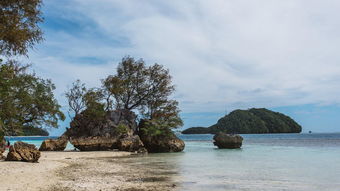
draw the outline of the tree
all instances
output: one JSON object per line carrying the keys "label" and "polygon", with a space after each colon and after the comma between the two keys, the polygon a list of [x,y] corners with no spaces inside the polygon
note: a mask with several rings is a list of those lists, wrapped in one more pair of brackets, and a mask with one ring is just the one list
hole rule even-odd
{"label": "tree", "polygon": [[148,88],[146,82],[147,81],[145,71],[145,65],[143,60],[139,60],[135,61],[135,59],[131,57],[124,57],[121,62],[118,66],[116,75],[111,75],[106,78],[103,82],[103,86],[106,93],[108,97],[112,96],[115,100],[110,103],[111,104],[116,103],[116,108],[123,109],[132,110],[137,108],[142,105],[145,98],[148,93]]}
{"label": "tree", "polygon": [[95,89],[93,88],[89,90],[84,94],[84,103],[85,101],[86,108],[83,113],[88,118],[90,118],[98,122],[103,121],[106,113],[106,112],[104,109],[105,104],[102,103],[103,97],[101,90]]}
{"label": "tree", "polygon": [[[103,102],[105,101],[104,96],[101,89],[90,88],[88,91],[84,83],[82,83],[79,79],[74,82],[73,83],[71,88],[65,93],[66,97],[68,100],[69,110],[69,114],[72,119],[73,118],[82,113],[86,115],[86,117],[91,118],[95,120],[98,120],[103,118],[105,114],[105,108],[104,110],[105,105]],[[74,113],[73,117],[71,117],[72,115]]]}
{"label": "tree", "polygon": [[133,57],[124,57],[117,67],[117,74],[109,76],[103,80],[103,91],[108,99],[109,96],[111,101],[106,105],[115,104],[116,108],[121,109],[133,110],[137,109],[143,116],[145,118],[156,121],[170,128],[175,128],[182,125],[183,123],[179,115],[178,102],[174,100],[170,100],[169,96],[173,93],[175,89],[172,83],[171,77],[168,70],[161,65],[157,64],[147,67],[142,59],[136,61]]}
{"label": "tree", "polygon": [[78,79],[77,81],[73,82],[72,87],[65,93],[66,97],[68,100],[69,110],[69,115],[71,115],[70,113],[74,113],[75,117],[77,115],[86,108],[85,95],[87,91],[87,90],[84,83],[80,83],[82,82]]}
{"label": "tree", "polygon": [[30,66],[21,66],[17,61],[8,61],[6,64],[0,63],[0,120],[2,123],[2,129],[6,135],[22,135],[24,129],[27,130],[31,128],[58,127],[58,120],[63,120],[66,118],[60,110],[60,106],[52,93],[55,88],[54,84],[50,80],[46,80],[38,77],[33,73],[28,73],[27,70]]}
{"label": "tree", "polygon": [[171,77],[168,70],[161,65],[157,64],[147,67],[142,59],[136,60],[131,57],[124,57],[118,66],[116,74],[109,76],[102,81],[102,87],[99,89],[94,89],[86,90],[85,85],[80,83],[80,81],[76,81],[66,95],[68,99],[70,110],[74,112],[76,115],[81,114],[95,122],[99,122],[104,118],[106,113],[114,109],[134,111],[140,113],[140,118],[149,128],[144,130],[154,135],[166,135],[171,134],[171,129],[176,128],[183,125],[183,122],[179,115],[180,111],[178,107],[178,102],[169,98],[176,88],[172,85]]}
{"label": "tree", "polygon": [[8,56],[17,55],[27,55],[28,49],[33,47],[37,43],[41,42],[43,40],[42,36],[42,32],[38,25],[43,20],[40,9],[42,4],[42,0],[1,0],[0,3],[0,54]]}

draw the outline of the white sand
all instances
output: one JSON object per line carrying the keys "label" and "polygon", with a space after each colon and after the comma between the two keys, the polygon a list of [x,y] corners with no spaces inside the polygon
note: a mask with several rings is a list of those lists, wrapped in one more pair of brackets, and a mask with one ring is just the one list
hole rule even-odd
{"label": "white sand", "polygon": [[[59,171],[63,172],[62,171],[71,165],[77,164],[79,160],[80,161],[89,158],[114,157],[131,155],[127,152],[118,152],[109,151],[105,152],[41,152],[41,157],[38,163],[14,162],[0,161],[0,191],[16,191],[25,190],[29,191],[46,190],[51,190],[57,186],[62,185],[63,176],[61,176]],[[119,168],[118,163],[115,167]]]}
{"label": "white sand", "polygon": [[150,171],[149,167],[142,164],[135,163],[135,157],[131,158],[125,158],[132,154],[128,152],[108,151],[98,151],[94,152],[41,152],[42,155],[38,163],[12,162],[0,161],[0,191],[100,191],[124,190],[127,191],[151,191],[160,190],[165,191],[175,190],[178,188],[172,181],[162,180],[163,175],[156,175],[154,171]]}

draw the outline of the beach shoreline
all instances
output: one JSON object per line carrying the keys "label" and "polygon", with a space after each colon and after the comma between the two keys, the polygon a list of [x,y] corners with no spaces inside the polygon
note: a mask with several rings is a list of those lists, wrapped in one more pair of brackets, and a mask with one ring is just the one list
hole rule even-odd
{"label": "beach shoreline", "polygon": [[[35,191],[38,190],[63,190],[59,186],[63,185],[64,178],[61,173],[66,169],[72,166],[76,165],[82,161],[90,158],[113,157],[128,156],[131,154],[127,152],[107,151],[107,152],[102,151],[92,152],[81,152],[65,151],[63,152],[41,152],[41,157],[38,163],[15,162],[5,161],[0,162],[0,183],[1,187],[0,190],[12,191],[19,190]],[[72,186],[69,186],[70,190],[73,190]],[[118,169],[118,164],[113,166],[117,166]]]}
{"label": "beach shoreline", "polygon": [[41,157],[38,163],[12,162],[4,161],[0,162],[0,190],[9,191],[25,190],[30,191],[71,191],[75,190],[79,191],[98,190],[104,191],[109,190],[161,190],[174,190],[176,185],[161,176],[157,176],[157,180],[150,176],[149,168],[133,164],[129,158],[134,157],[132,153],[116,151],[101,151],[87,152],[66,151],[62,152],[41,152]]}

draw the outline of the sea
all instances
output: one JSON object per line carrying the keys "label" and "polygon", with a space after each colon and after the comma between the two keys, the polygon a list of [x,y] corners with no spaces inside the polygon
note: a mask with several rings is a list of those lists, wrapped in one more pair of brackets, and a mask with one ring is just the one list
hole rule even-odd
{"label": "sea", "polygon": [[[244,139],[243,144],[241,149],[217,149],[213,144],[213,135],[208,134],[200,135],[179,135],[179,137],[185,141],[186,146],[184,152],[178,153],[172,153],[150,154],[140,157],[135,157],[131,162],[152,167],[156,170],[165,168],[172,171],[168,176],[176,184],[176,190],[191,191],[213,191],[217,190],[230,191],[238,190],[245,191],[340,191],[340,133],[312,133],[310,134],[245,134],[241,135]],[[26,142],[35,144],[38,148],[43,140],[50,137],[6,137],[12,142],[20,140]],[[69,144],[66,149],[75,149]]]}

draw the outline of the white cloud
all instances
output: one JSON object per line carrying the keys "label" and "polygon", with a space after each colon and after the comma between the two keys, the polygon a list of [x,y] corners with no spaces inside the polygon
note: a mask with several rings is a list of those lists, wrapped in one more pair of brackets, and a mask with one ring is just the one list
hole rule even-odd
{"label": "white cloud", "polygon": [[[92,85],[98,85],[101,78],[113,71],[114,65],[123,56],[128,54],[137,57],[142,57],[149,63],[159,62],[169,68],[177,88],[176,96],[181,104],[181,109],[185,112],[210,111],[223,111],[227,108],[248,107],[272,107],[303,104],[340,104],[339,78],[340,74],[340,55],[338,51],[340,47],[340,3],[336,1],[286,0],[239,1],[215,0],[198,0],[148,1],[126,0],[122,1],[96,0],[74,0],[65,7],[60,3],[45,2],[45,6],[59,6],[58,10],[65,8],[68,19],[78,21],[82,18],[85,23],[91,23],[92,28],[86,27],[87,36],[80,30],[78,35],[73,30],[72,34],[66,29],[59,33],[48,30],[46,41],[36,52],[32,53],[31,58],[40,74],[51,77],[58,87],[58,93],[64,92],[67,84],[78,78]],[[96,65],[77,63],[77,58],[91,57],[103,60],[103,64]],[[49,13],[45,12],[47,21]]]}

